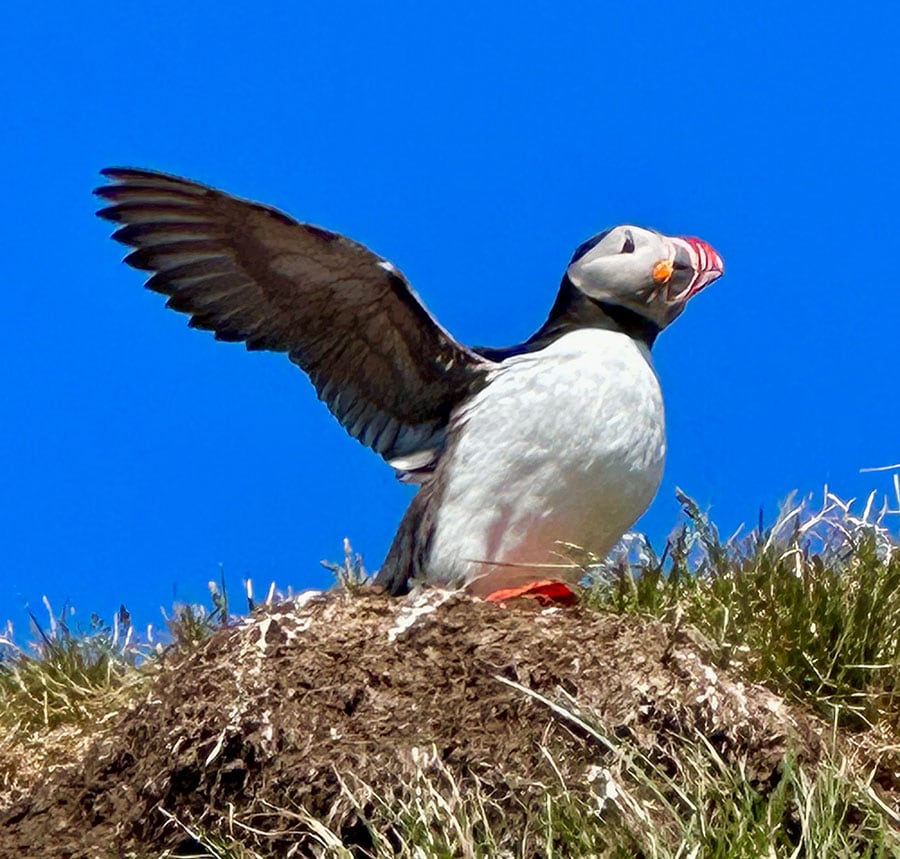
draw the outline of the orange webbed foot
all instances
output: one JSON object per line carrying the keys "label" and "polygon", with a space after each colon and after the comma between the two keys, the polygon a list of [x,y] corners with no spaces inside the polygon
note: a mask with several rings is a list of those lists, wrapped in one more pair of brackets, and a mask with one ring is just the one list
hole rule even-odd
{"label": "orange webbed foot", "polygon": [[560,581],[547,579],[535,581],[519,587],[500,589],[491,593],[484,598],[488,601],[502,602],[522,597],[536,599],[541,605],[552,605],[571,606],[577,602],[577,594],[565,583]]}

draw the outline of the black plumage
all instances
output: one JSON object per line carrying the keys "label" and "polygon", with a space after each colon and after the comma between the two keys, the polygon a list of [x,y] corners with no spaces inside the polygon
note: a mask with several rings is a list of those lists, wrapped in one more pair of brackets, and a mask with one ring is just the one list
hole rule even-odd
{"label": "black plumage", "polygon": [[291,360],[308,374],[318,394],[348,432],[389,460],[429,447],[439,447],[452,408],[484,383],[491,362],[454,340],[429,314],[400,271],[356,241],[316,226],[300,223],[276,209],[234,197],[195,182],[160,173],[128,168],[109,168],[102,173],[113,181],[95,192],[110,204],[97,214],[120,225],[113,237],[134,249],[125,261],[137,269],[153,272],[146,286],[170,297],[166,306],[190,315],[190,326],[212,331],[219,340],[245,342],[247,348],[287,352]]}

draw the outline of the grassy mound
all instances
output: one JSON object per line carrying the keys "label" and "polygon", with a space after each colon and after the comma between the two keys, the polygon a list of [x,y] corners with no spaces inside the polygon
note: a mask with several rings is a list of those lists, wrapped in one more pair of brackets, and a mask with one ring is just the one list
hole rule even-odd
{"label": "grassy mound", "polygon": [[173,621],[174,644],[161,650],[135,644],[127,620],[76,636],[63,625],[47,631],[32,654],[10,647],[0,666],[0,856],[206,856],[210,857],[355,856],[552,856],[743,857],[900,856],[900,548],[869,508],[859,518],[833,497],[816,513],[802,505],[786,510],[774,527],[725,542],[686,497],[688,521],[658,558],[641,539],[610,563],[579,556],[591,584],[578,608],[546,609],[529,603],[489,604],[434,590],[395,601],[356,587],[261,607],[247,618],[228,621],[224,604],[209,618],[184,609]]}

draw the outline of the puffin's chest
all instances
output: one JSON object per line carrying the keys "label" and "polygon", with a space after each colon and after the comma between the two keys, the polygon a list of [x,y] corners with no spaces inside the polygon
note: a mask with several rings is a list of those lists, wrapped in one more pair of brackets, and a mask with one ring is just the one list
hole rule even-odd
{"label": "puffin's chest", "polygon": [[436,537],[438,554],[483,560],[545,560],[557,540],[572,542],[604,554],[647,508],[659,485],[665,457],[664,411],[660,387],[646,349],[625,334],[591,329],[568,333],[543,350],[506,360],[489,383],[457,416],[454,441],[442,472],[444,484]]}
{"label": "puffin's chest", "polygon": [[[540,352],[514,357],[503,364],[485,390],[465,408],[454,466],[465,469],[477,464],[489,474],[496,472],[528,482],[529,476],[544,472],[555,475],[565,484],[582,482],[627,474],[635,476],[660,464],[665,452],[664,410],[660,387],[646,350],[625,334],[589,329],[570,332]],[[490,468],[491,461],[501,468]]]}

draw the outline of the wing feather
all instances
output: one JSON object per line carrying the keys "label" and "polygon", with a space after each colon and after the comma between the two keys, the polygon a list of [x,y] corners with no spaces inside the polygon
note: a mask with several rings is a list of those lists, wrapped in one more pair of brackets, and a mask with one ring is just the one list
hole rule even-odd
{"label": "wing feather", "polygon": [[218,340],[245,342],[247,348],[286,352],[294,363],[307,372],[319,395],[350,434],[389,460],[409,456],[424,448],[439,448],[452,408],[484,382],[493,363],[456,341],[432,317],[400,272],[392,265],[357,242],[317,226],[300,223],[274,208],[244,200],[180,177],[132,168],[111,168],[101,172],[112,181],[95,192],[109,204],[97,214],[118,225],[112,237],[133,249],[124,260],[134,268],[151,273],[146,286],[169,297],[167,307],[190,315],[189,326],[213,331]]}

